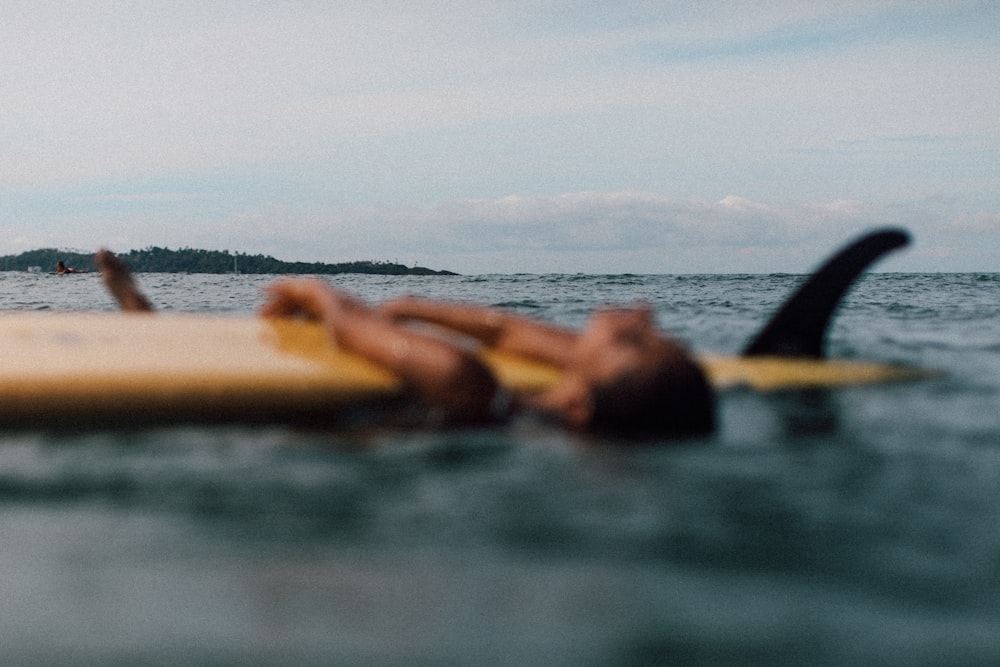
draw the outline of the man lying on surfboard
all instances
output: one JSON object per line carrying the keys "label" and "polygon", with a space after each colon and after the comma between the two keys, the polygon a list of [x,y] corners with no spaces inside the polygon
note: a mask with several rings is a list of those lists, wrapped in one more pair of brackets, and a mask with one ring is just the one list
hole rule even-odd
{"label": "man lying on surfboard", "polygon": [[[679,343],[660,333],[648,306],[597,310],[581,333],[532,320],[501,310],[478,306],[404,298],[373,308],[318,279],[280,281],[267,290],[268,299],[261,311],[265,317],[304,317],[322,322],[333,343],[392,371],[425,403],[449,422],[477,423],[504,417],[523,410],[551,417],[573,429],[649,435],[692,435],[710,432],[714,425],[714,395],[701,367]],[[537,395],[510,395],[502,388],[488,368],[466,344],[405,326],[411,320],[432,323],[498,350],[545,362],[564,371],[563,379],[552,388]],[[101,250],[95,258],[107,286],[123,310],[148,312],[154,309],[135,284],[128,267],[109,251]]]}

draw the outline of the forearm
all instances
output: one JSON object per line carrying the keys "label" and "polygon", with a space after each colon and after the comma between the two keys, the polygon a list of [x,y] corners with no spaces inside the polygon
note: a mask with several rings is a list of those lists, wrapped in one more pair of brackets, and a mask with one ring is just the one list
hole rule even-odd
{"label": "forearm", "polygon": [[410,387],[430,405],[445,409],[451,417],[467,420],[478,420],[487,417],[490,405],[497,389],[495,378],[472,353],[440,340],[401,328],[390,320],[376,313],[366,312],[353,312],[350,316],[326,323],[341,347],[366,358],[396,373],[406,386]]}
{"label": "forearm", "polygon": [[377,314],[364,311],[325,320],[324,324],[331,333],[338,347],[359,355],[395,372],[406,384],[417,385],[426,377],[436,375],[451,362],[453,355],[462,351],[446,343],[403,328]]}
{"label": "forearm", "polygon": [[377,310],[395,320],[416,320],[432,323],[474,338],[488,345],[495,345],[505,329],[508,315],[500,310],[476,305],[436,301],[413,297],[407,297],[383,303]]}
{"label": "forearm", "polygon": [[475,420],[486,417],[497,386],[492,375],[472,353],[443,341],[401,327],[390,318],[320,281],[312,280],[292,280],[279,283],[268,289],[269,298],[262,308],[262,314],[271,317],[305,316],[320,321],[338,346],[382,366],[398,375],[403,382],[431,405],[442,408],[453,418]]}
{"label": "forearm", "polygon": [[405,319],[418,320],[435,324],[474,338],[498,350],[524,356],[559,366],[565,366],[568,352],[576,339],[576,334],[570,330],[522,317],[499,309],[473,305],[439,302],[410,297],[386,303],[379,310],[395,319]]}

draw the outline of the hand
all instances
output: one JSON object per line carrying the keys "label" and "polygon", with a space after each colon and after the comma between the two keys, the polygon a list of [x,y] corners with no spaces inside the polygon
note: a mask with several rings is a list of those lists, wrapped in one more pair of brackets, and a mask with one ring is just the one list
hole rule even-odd
{"label": "hand", "polygon": [[330,318],[342,309],[342,305],[350,299],[336,291],[325,282],[314,279],[293,279],[279,282],[265,289],[267,299],[261,308],[260,314],[265,317],[301,317],[311,320],[325,320]]}

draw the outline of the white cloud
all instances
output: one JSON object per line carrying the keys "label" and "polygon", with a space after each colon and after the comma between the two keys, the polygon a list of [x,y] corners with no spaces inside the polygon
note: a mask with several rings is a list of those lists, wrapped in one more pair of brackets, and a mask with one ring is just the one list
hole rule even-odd
{"label": "white cloud", "polygon": [[[334,160],[342,143],[363,136],[383,136],[461,125],[505,122],[516,119],[647,109],[649,142],[688,154],[729,153],[736,157],[830,144],[832,140],[898,134],[938,134],[944,117],[950,133],[993,132],[996,86],[966,87],[967,73],[984,64],[980,54],[955,46],[897,41],[838,51],[832,59],[825,53],[764,54],[745,58],[676,63],[636,60],[635,50],[651,43],[671,48],[691,42],[709,42],[722,51],[798,25],[804,30],[841,31],[889,11],[902,12],[908,4],[855,4],[832,11],[798,3],[779,3],[770,7],[708,6],[688,16],[684,8],[653,6],[631,17],[632,24],[614,28],[614,12],[580,12],[588,24],[560,33],[551,27],[553,15],[572,22],[559,3],[505,12],[475,4],[431,10],[422,5],[347,3],[226,4],[182,3],[167,10],[154,5],[111,2],[71,5],[44,3],[15,6],[0,29],[0,94],[6,100],[2,136],[9,158],[0,167],[0,178],[6,185],[124,179],[132,176]],[[548,27],[526,36],[513,33],[521,10],[549,20]],[[753,130],[777,121],[773,133]],[[629,126],[610,127],[612,134],[625,134]]]}
{"label": "white cloud", "polygon": [[958,232],[969,232],[977,234],[984,233],[992,234],[1000,232],[1000,213],[979,211],[973,214],[962,214],[951,221],[951,227]]}
{"label": "white cloud", "polygon": [[[925,202],[917,216],[906,206],[887,206],[852,200],[781,205],[730,195],[716,201],[674,198],[651,191],[625,190],[453,200],[434,203],[359,207],[270,205],[241,211],[202,212],[198,226],[191,226],[191,214],[177,214],[171,203],[203,208],[211,202],[172,195],[126,198],[124,210],[90,214],[67,214],[55,224],[64,230],[55,244],[45,229],[12,227],[7,230],[10,252],[51,245],[90,248],[106,245],[118,250],[153,246],[198,247],[270,254],[282,259],[316,261],[395,260],[470,273],[556,272],[621,273],[805,272],[833,249],[864,230],[882,226],[903,226],[914,232],[915,247],[891,265],[900,270],[960,270],[964,261],[984,271],[990,265],[980,240],[982,233],[1000,231],[1000,214],[984,212],[953,216],[953,204]],[[949,248],[947,256],[933,249]]]}
{"label": "white cloud", "polygon": [[[813,252],[870,225],[912,220],[945,247],[967,247],[966,235],[996,226],[990,210],[1000,209],[996,119],[1000,90],[991,79],[997,55],[993,2],[698,3],[430,2],[135,3],[110,0],[79,3],[8,2],[0,30],[0,195],[0,220],[13,244],[137,247],[147,244],[233,247],[295,259],[408,257],[462,271],[559,270],[629,271],[794,270]],[[933,196],[953,203],[928,212],[920,207]]]}
{"label": "white cloud", "polygon": [[[340,260],[418,255],[433,258],[436,264],[466,272],[546,272],[551,271],[618,272],[723,271],[737,260],[728,256],[747,247],[798,248],[839,241],[845,234],[878,223],[879,213],[856,201],[781,208],[732,196],[717,202],[674,199],[648,191],[569,193],[551,196],[511,196],[492,199],[461,200],[421,206],[316,211],[272,210],[255,217],[250,226],[245,216],[221,222],[217,234],[228,228],[250,230],[250,237],[270,235],[289,247],[310,248],[314,259]],[[709,249],[716,258],[699,266],[690,259]],[[649,256],[640,264],[626,259],[637,253]],[[449,263],[451,258],[462,258],[460,267]],[[752,270],[752,265],[745,262],[741,270]]]}

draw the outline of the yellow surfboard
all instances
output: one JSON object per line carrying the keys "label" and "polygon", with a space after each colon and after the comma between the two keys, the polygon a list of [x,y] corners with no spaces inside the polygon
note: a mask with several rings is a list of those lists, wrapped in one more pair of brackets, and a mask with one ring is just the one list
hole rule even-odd
{"label": "yellow surfboard", "polygon": [[[331,346],[319,325],[295,320],[267,320],[250,316],[187,314],[52,313],[20,312],[0,315],[0,423],[38,425],[92,421],[119,423],[158,421],[295,421],[330,418],[349,406],[401,397],[400,383],[390,372]],[[761,391],[890,381],[917,377],[920,371],[870,362],[801,360],[708,355],[701,360],[717,389],[744,386]],[[486,350],[482,355],[503,384],[518,391],[540,391],[558,381],[560,372],[548,366]]]}

